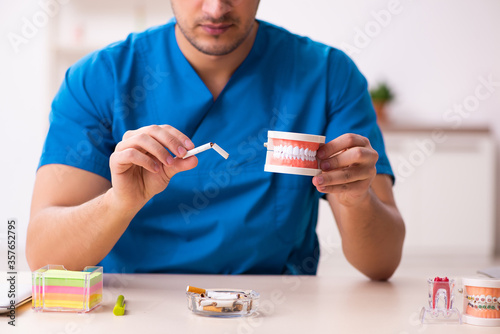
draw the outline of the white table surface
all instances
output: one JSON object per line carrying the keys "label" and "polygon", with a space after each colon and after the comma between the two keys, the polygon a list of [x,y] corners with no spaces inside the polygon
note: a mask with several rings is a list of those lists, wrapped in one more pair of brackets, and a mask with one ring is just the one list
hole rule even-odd
{"label": "white table surface", "polygon": [[[337,257],[321,265],[329,265],[328,271],[323,268],[319,276],[240,276],[198,275],[153,275],[149,274],[133,275],[105,274],[102,306],[88,314],[58,313],[38,313],[31,310],[31,304],[22,306],[17,310],[15,330],[6,323],[10,320],[4,316],[0,317],[0,333],[119,333],[243,333],[398,333],[500,333],[500,327],[480,327],[465,324],[461,325],[433,324],[421,325],[418,318],[420,310],[427,302],[427,278],[436,276],[461,277],[473,276],[477,269],[500,264],[499,260],[456,257],[450,258],[404,258],[400,268],[389,282],[370,282],[346,263],[343,258]],[[253,289],[262,294],[258,316],[243,318],[207,318],[192,314],[187,308],[185,289],[187,285],[209,288],[224,288]],[[119,294],[126,296],[126,314],[120,317],[114,316],[111,311]],[[456,292],[457,308],[462,311],[462,295]],[[22,280],[29,280],[29,272],[19,274]]]}

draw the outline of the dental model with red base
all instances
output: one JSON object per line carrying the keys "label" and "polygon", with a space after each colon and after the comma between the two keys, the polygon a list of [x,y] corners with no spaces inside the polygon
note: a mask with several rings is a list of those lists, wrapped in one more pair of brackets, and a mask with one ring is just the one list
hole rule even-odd
{"label": "dental model with red base", "polygon": [[266,158],[266,162],[264,170],[268,172],[272,172],[301,175],[315,176],[321,173],[316,156],[317,151],[321,145],[325,143],[325,136],[320,136],[288,132],[268,131],[268,142],[264,144],[268,149]]}
{"label": "dental model with red base", "polygon": [[421,311],[420,318],[422,323],[427,322],[435,322],[439,321],[446,322],[455,322],[462,323],[462,318],[460,313],[457,308],[454,308],[454,295],[455,279],[436,277],[433,279],[428,279],[428,307],[423,307]]}
{"label": "dental model with red base", "polygon": [[432,296],[432,308],[435,309],[438,301],[438,298],[440,298],[440,296],[444,296],[444,298],[446,305],[446,309],[450,310],[451,300],[450,285],[450,281],[446,276],[445,278],[435,277],[434,280]]}

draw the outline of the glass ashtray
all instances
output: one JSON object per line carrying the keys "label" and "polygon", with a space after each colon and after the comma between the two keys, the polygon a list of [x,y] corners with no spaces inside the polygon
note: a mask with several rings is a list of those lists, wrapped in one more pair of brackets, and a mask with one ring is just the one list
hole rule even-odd
{"label": "glass ashtray", "polygon": [[218,289],[204,289],[204,293],[197,293],[188,291],[186,292],[188,307],[193,313],[203,316],[214,317],[235,317],[248,316],[252,314],[257,310],[260,296],[257,292],[250,290]]}

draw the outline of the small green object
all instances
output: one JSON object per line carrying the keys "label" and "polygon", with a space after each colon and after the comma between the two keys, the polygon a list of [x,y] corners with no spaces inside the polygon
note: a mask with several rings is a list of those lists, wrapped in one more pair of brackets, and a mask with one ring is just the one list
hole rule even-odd
{"label": "small green object", "polygon": [[123,316],[125,312],[125,307],[126,305],[124,301],[124,297],[125,296],[121,295],[119,296],[118,297],[116,303],[113,310],[113,314],[116,316]]}
{"label": "small green object", "polygon": [[369,91],[372,99],[374,101],[388,102],[392,100],[394,97],[392,90],[389,87],[387,83],[383,82],[377,85]]}

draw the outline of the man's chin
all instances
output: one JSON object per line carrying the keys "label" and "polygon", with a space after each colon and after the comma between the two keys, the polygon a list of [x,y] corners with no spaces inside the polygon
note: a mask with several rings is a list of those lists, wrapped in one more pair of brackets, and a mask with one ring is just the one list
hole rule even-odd
{"label": "man's chin", "polygon": [[213,56],[223,56],[227,55],[231,53],[236,49],[237,49],[238,45],[234,45],[222,43],[217,45],[214,45],[214,43],[196,43],[192,45],[197,49],[197,50],[206,55]]}

